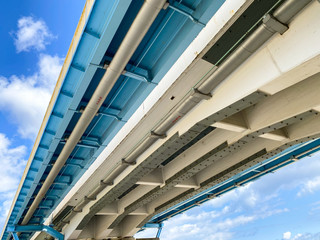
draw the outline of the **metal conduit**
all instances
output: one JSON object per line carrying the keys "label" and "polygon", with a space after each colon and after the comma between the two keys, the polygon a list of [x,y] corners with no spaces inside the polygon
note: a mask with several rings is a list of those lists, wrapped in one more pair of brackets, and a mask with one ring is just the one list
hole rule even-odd
{"label": "metal conduit", "polygon": [[[159,123],[153,130],[156,134],[154,135],[150,134],[140,141],[139,145],[135,147],[132,151],[127,154],[126,159],[127,162],[135,161],[135,159],[154,143],[157,139],[163,137],[168,130],[181,118],[194,107],[203,99],[209,99],[212,91],[227,77],[246,60],[259,48],[277,32],[283,33],[287,29],[286,24],[288,24],[292,18],[308,4],[313,0],[287,0],[274,12],[273,16],[267,15],[263,21],[263,24],[259,27],[222,63],[220,67],[216,69],[210,77],[200,84],[197,89],[192,89],[186,97],[175,106],[175,108],[167,118]],[[62,223],[67,223],[77,212],[81,212],[82,208],[89,202],[94,200],[99,193],[104,189],[106,184],[114,179],[126,167],[121,162],[112,173],[112,178],[109,174],[105,179],[101,180],[100,185],[95,188],[89,196],[84,198],[63,220]],[[269,26],[267,22],[271,19],[279,23],[277,30]]]}
{"label": "metal conduit", "polygon": [[76,125],[69,138],[62,150],[52,169],[47,177],[40,190],[29,209],[21,224],[24,225],[28,223],[35,211],[46,194],[51,185],[63,166],[83,134],[94,117],[119,77],[151,25],[164,5],[167,0],[145,0],[144,4],[136,17],[109,66],[106,71],[94,93]]}

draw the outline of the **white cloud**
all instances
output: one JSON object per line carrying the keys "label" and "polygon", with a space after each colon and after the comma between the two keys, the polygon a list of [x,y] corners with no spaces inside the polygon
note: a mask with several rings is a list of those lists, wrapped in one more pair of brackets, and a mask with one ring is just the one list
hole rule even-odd
{"label": "white cloud", "polygon": [[303,234],[299,233],[295,235],[292,239],[293,240],[316,240],[320,239],[320,232],[316,233],[305,233]]}
{"label": "white cloud", "polygon": [[18,133],[24,138],[28,138],[33,140],[36,136],[52,93],[56,81],[59,75],[63,60],[57,56],[52,56],[44,54],[41,54],[38,64],[38,71],[30,76],[17,76],[13,75],[8,78],[2,77],[0,75],[0,111],[7,113],[10,121],[18,125]]}
{"label": "white cloud", "polygon": [[[245,239],[250,236],[253,240],[257,232],[264,228],[268,229],[268,224],[261,224],[261,223],[270,221],[272,216],[279,215],[279,218],[285,218],[287,214],[295,211],[295,209],[289,209],[284,200],[283,192],[294,190],[297,192],[303,189],[308,189],[305,194],[316,191],[318,186],[318,179],[320,167],[320,161],[318,161],[320,154],[317,154],[311,158],[307,158],[291,165],[276,172],[263,177],[259,180],[252,182],[205,203],[201,207],[193,209],[177,216],[165,222],[165,226],[161,236],[162,239],[171,240],[186,239],[207,239],[214,240]],[[288,232],[283,235],[283,239],[300,240],[311,240],[314,234],[302,234],[290,235],[290,237]],[[136,236],[143,237],[155,236],[149,232],[143,232]],[[315,202],[312,207],[317,207],[319,202]],[[185,228],[186,232],[181,231],[181,227]]]}
{"label": "white cloud", "polygon": [[21,171],[25,166],[25,162],[21,160],[24,156],[26,152],[26,146],[19,146],[14,148],[10,148],[11,141],[4,135],[0,133],[0,174],[1,178],[0,185],[0,193],[7,192],[15,189],[18,183],[19,179],[17,175],[19,176]]}
{"label": "white cloud", "polygon": [[237,217],[232,219],[229,218],[223,221],[216,224],[215,226],[218,230],[229,229],[235,228],[235,227],[246,224],[255,220],[256,218],[257,220],[257,216],[247,216],[241,215]]}
{"label": "white cloud", "polygon": [[303,235],[299,233],[297,234],[293,237],[293,240],[296,240],[302,237]]}
{"label": "white cloud", "polygon": [[233,206],[237,206],[237,208],[233,207],[232,211],[241,210],[246,210],[255,209],[257,205],[262,206],[271,201],[272,199],[273,205],[277,204],[278,198],[282,191],[297,189],[299,196],[309,194],[320,190],[320,179],[319,175],[320,165],[319,156],[320,158],[320,151],[311,158],[307,157],[274,173],[262,177],[263,180],[259,180],[246,184],[246,185],[229,192],[207,203],[216,208],[222,207],[228,205]]}
{"label": "white cloud", "polygon": [[[169,240],[188,239],[199,239],[222,240],[235,239],[235,229],[246,225],[260,219],[267,217],[266,215],[258,213],[253,215],[248,215],[242,214],[237,216],[231,215],[235,212],[230,212],[231,207],[227,206],[218,211],[199,208],[195,208],[191,211],[186,212],[175,217],[165,222],[165,226],[161,235],[161,239]],[[155,236],[155,231],[148,230],[137,234],[135,238],[145,238]],[[269,216],[283,212],[279,210],[270,212]],[[206,205],[202,206],[206,208]]]}
{"label": "white cloud", "polygon": [[1,178],[0,185],[0,227],[1,229],[6,218],[14,195],[24,168],[25,168],[26,161],[24,159],[27,150],[25,146],[11,147],[11,142],[4,134],[0,133],[0,174]]}
{"label": "white cloud", "polygon": [[290,239],[291,237],[291,232],[288,231],[288,232],[283,233],[283,239],[286,240]]}
{"label": "white cloud", "polygon": [[50,42],[54,37],[52,33],[49,30],[46,24],[43,20],[37,19],[31,16],[23,17],[18,20],[18,30],[14,34],[14,43],[16,47],[17,52],[27,51],[25,52],[29,52],[32,48],[38,51],[46,49],[45,48]]}
{"label": "white cloud", "polygon": [[318,190],[320,190],[320,176],[319,176],[317,177],[316,177],[312,179],[307,181],[308,182],[303,183],[303,187],[302,188],[297,194],[297,196],[302,196],[304,194],[309,193],[313,193]]}

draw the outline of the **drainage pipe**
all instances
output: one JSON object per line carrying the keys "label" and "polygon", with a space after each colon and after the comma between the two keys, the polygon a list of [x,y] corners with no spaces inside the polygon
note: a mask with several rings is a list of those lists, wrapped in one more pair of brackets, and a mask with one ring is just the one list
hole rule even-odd
{"label": "drainage pipe", "polygon": [[53,167],[43,184],[40,190],[34,200],[22,222],[22,225],[26,225],[29,221],[55,179],[73,150],[77,144],[109,93],[140,43],[158,14],[165,4],[166,0],[145,0],[143,5],[122,42],[117,52],[111,62],[94,93],[67,141]]}

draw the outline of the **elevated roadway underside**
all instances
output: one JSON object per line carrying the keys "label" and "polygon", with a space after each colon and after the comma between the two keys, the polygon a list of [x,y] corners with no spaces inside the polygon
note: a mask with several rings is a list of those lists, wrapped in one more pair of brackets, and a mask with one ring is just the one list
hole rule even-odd
{"label": "elevated roadway underside", "polygon": [[[131,237],[138,231],[148,226],[157,226],[169,218],[242,185],[294,162],[320,149],[320,99],[319,95],[320,83],[320,28],[320,5],[318,1],[287,0],[259,5],[262,1],[226,1],[205,24],[194,39],[158,81],[152,92],[117,131],[114,136],[99,152],[95,160],[46,217],[42,222],[46,225],[51,224],[68,239],[78,239],[91,238],[98,239]],[[34,234],[33,239],[44,238],[44,234]]]}
{"label": "elevated roadway underside", "polygon": [[[202,77],[203,83],[218,71],[213,64],[200,58],[205,52],[200,53],[196,59],[152,107],[122,142],[96,169],[68,202],[72,204],[76,198],[80,199],[91,194],[102,179],[109,184],[77,214],[68,213],[63,220],[69,224],[57,223],[69,239],[132,236],[147,223],[159,223],[191,207],[196,206],[204,202],[265,174],[276,170],[318,150],[319,146],[320,123],[319,114],[320,99],[318,93],[320,86],[319,63],[319,48],[316,43],[314,35],[317,31],[319,3],[313,2],[289,24],[289,29],[282,35],[278,34],[260,48],[216,88],[211,96],[202,92],[189,96],[188,92]],[[185,101],[186,96],[198,104],[190,112],[187,107],[177,110],[178,114],[174,116],[174,102]],[[157,121],[170,117],[173,113],[172,123],[180,116],[185,116],[167,131],[161,130],[166,128]],[[121,165],[110,165],[120,158],[134,164],[121,169]]]}

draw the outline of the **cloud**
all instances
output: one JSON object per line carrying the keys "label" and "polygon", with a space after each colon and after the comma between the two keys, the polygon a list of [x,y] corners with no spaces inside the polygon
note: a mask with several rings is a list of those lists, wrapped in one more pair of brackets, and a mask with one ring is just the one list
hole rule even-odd
{"label": "cloud", "polygon": [[0,229],[4,224],[6,218],[14,195],[18,185],[24,168],[26,164],[26,160],[24,159],[26,154],[27,148],[24,146],[11,147],[11,142],[4,134],[0,133],[0,174],[1,178],[0,185]]}
{"label": "cloud", "polygon": [[13,34],[14,38],[14,42],[16,49],[18,53],[23,51],[27,52],[33,49],[40,51],[45,49],[46,47],[54,37],[54,36],[49,30],[45,22],[40,19],[36,19],[31,16],[23,17],[18,20],[18,30]]}
{"label": "cloud", "polygon": [[283,233],[283,239],[286,240],[290,239],[291,237],[291,232],[288,231],[288,232]]}
{"label": "cloud", "polygon": [[320,232],[316,233],[305,233],[303,234],[299,233],[295,235],[292,239],[293,240],[315,240],[320,239]]}
{"label": "cloud", "polygon": [[29,76],[19,76],[13,75],[8,78],[2,77],[0,75],[0,111],[8,113],[9,120],[18,126],[18,132],[21,136],[23,138],[35,139],[51,96],[53,89],[58,78],[63,61],[63,59],[56,56],[41,54],[38,63],[38,71]]}
{"label": "cloud", "polygon": [[299,197],[303,195],[304,194],[309,193],[313,193],[318,190],[320,190],[320,176],[319,176],[317,177],[316,177],[312,179],[307,181],[308,182],[303,183],[303,187],[302,188],[297,194],[298,197],[299,195]]}
{"label": "cloud", "polygon": [[[165,226],[162,232],[162,239],[171,240],[186,239],[203,239],[218,240],[241,239],[256,239],[262,228],[269,232],[271,226],[275,229],[272,216],[277,216],[276,219],[281,219],[293,214],[296,209],[293,208],[287,204],[284,194],[292,191],[297,192],[301,191],[306,188],[305,195],[315,192],[318,188],[318,179],[320,167],[320,163],[318,160],[320,152],[311,158],[306,158],[297,162],[272,174],[267,175],[256,181],[247,184],[243,186],[220,196],[203,204],[201,207],[195,208],[184,213],[176,216],[165,222]],[[289,232],[283,234],[283,239],[300,240],[311,240],[314,235],[308,234],[302,234],[290,235]],[[139,237],[149,237],[154,235],[147,231],[138,234]],[[320,202],[315,202],[312,207],[317,208]],[[187,232],[181,231],[182,226]]]}
{"label": "cloud", "polygon": [[[281,209],[270,211],[268,215],[258,212],[255,214],[246,213],[237,215],[232,211],[230,206],[226,206],[218,211],[211,208],[211,210],[205,209],[210,205],[206,204],[199,208],[193,208],[192,210],[179,215],[165,222],[165,225],[161,235],[161,239],[171,240],[186,239],[199,239],[222,240],[234,239],[237,234],[239,238],[239,233],[236,233],[236,229],[238,229],[260,219],[276,214],[279,214],[286,211],[286,209],[281,210]],[[155,235],[154,231],[149,230],[137,234],[135,238],[147,238]],[[244,235],[253,234],[249,231],[241,234]]]}
{"label": "cloud", "polygon": [[227,193],[207,203],[216,208],[223,207],[227,205],[236,207],[232,207],[232,211],[238,211],[254,209],[258,206],[263,206],[272,200],[274,206],[278,204],[279,196],[283,191],[290,190],[294,190],[301,196],[302,194],[306,195],[320,190],[320,179],[319,175],[320,165],[319,156],[320,158],[320,152],[315,154],[312,158],[307,157],[272,174],[265,175],[257,181],[251,182],[241,187]]}

